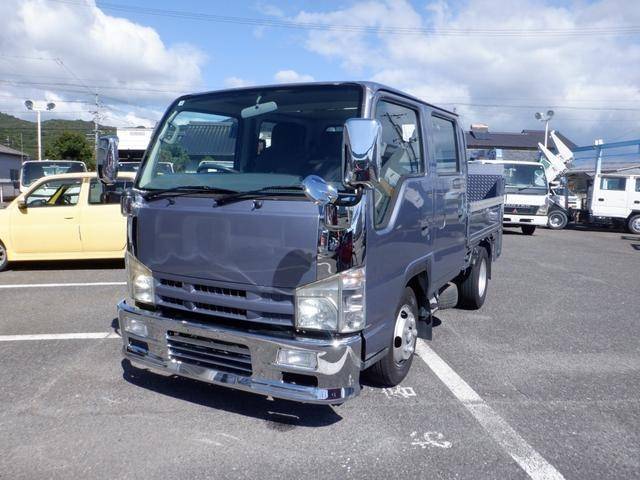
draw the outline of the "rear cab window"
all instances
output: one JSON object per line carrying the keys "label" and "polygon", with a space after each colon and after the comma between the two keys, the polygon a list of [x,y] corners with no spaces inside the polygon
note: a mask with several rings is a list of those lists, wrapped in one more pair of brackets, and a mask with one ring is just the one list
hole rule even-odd
{"label": "rear cab window", "polygon": [[108,205],[119,204],[124,190],[132,186],[133,180],[117,180],[113,185],[107,185],[96,179],[91,179],[90,184],[88,200],[89,205]]}
{"label": "rear cab window", "polygon": [[457,136],[455,122],[449,119],[433,114],[431,118],[432,126],[434,152],[436,164],[436,172],[440,175],[446,175],[455,174],[460,172],[460,162]]}

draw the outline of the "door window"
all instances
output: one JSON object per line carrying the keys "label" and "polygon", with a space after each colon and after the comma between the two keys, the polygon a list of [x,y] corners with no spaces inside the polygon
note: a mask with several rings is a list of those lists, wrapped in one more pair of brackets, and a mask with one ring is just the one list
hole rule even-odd
{"label": "door window", "polygon": [[96,179],[92,179],[90,183],[89,199],[88,202],[91,205],[96,205],[119,204],[122,195],[125,189],[132,186],[132,181],[117,181],[111,185],[106,185]]}
{"label": "door window", "polygon": [[376,106],[376,118],[382,124],[382,147],[380,181],[374,192],[375,204],[375,210],[374,221],[377,228],[386,224],[391,213],[392,201],[395,197],[398,185],[401,179],[410,175],[420,174],[424,171],[421,147],[421,135],[417,110],[382,100]]}
{"label": "door window", "polygon": [[78,201],[82,182],[81,179],[66,179],[62,180],[54,180],[43,183],[27,196],[26,202],[29,207],[71,206],[76,205]]}
{"label": "door window", "polygon": [[640,192],[640,178],[638,178],[636,179],[635,190],[636,192]]}
{"label": "door window", "polygon": [[455,124],[453,121],[436,116],[432,116],[432,125],[433,137],[436,165],[436,170],[438,174],[451,174],[459,172],[459,163]]}
{"label": "door window", "polygon": [[626,178],[614,177],[601,177],[601,184],[600,188],[603,190],[616,191],[625,191],[626,187]]}

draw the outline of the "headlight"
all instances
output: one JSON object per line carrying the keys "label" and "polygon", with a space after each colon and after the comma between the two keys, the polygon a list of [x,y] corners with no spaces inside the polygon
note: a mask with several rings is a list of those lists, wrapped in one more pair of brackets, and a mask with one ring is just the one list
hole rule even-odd
{"label": "headlight", "polygon": [[128,277],[128,281],[129,293],[132,299],[138,302],[149,304],[154,304],[155,296],[154,282],[151,270],[144,265],[135,257],[131,254],[127,252],[126,259],[126,265]]}
{"label": "headlight", "polygon": [[355,332],[363,329],[365,325],[365,268],[359,268],[349,270],[320,281],[296,289],[296,328],[306,330],[321,330],[336,331],[342,333]]}
{"label": "headlight", "polygon": [[548,207],[546,203],[545,204],[539,207],[536,214],[539,215],[546,215],[548,211]]}

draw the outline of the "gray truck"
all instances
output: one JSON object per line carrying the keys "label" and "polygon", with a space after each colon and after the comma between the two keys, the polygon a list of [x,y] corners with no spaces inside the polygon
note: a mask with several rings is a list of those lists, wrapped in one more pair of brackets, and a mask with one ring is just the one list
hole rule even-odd
{"label": "gray truck", "polygon": [[[134,366],[266,395],[304,402],[338,404],[359,394],[362,373],[381,386],[397,385],[408,374],[418,336],[430,337],[434,311],[447,307],[480,308],[485,300],[492,263],[501,253],[504,180],[499,166],[467,166],[463,133],[455,114],[383,85],[366,82],[340,82],[254,87],[182,96],[172,104],[158,125],[132,188],[122,197],[122,211],[128,218],[128,252],[126,256],[129,297],[118,305],[124,355]],[[118,166],[116,137],[100,140],[99,173],[105,183],[112,182]],[[161,162],[171,162],[172,173],[160,168]]]}

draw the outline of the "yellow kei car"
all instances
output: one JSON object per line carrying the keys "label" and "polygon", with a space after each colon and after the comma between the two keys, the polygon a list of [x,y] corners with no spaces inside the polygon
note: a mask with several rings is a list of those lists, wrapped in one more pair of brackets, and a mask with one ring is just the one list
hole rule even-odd
{"label": "yellow kei car", "polygon": [[0,209],[0,270],[4,270],[11,261],[124,258],[126,244],[126,220],[120,212],[120,198],[124,189],[131,186],[135,177],[135,173],[120,173],[114,185],[104,185],[93,172],[46,176],[34,183],[27,192],[21,194],[5,208]]}

